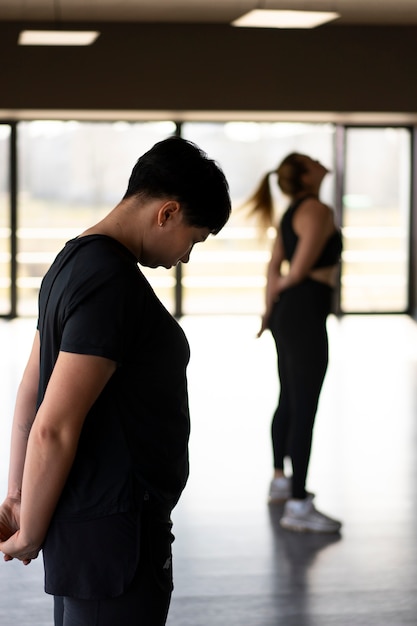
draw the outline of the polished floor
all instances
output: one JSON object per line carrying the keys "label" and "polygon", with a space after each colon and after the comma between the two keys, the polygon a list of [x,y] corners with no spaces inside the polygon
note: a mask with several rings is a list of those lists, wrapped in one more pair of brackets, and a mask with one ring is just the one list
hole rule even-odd
{"label": "polished floor", "polygon": [[[319,405],[308,484],[309,490],[316,493],[316,507],[344,521],[341,536],[300,535],[280,529],[281,507],[266,504],[271,468],[269,426],[278,391],[274,349],[269,333],[255,340],[258,320],[252,317],[186,317],[181,322],[190,340],[192,355],[189,370],[190,405],[192,414],[191,469],[190,481],[173,515],[175,536],[174,551],[175,588],[167,626],[417,626],[417,324],[406,316],[347,316],[341,319],[329,318],[330,364]],[[0,563],[0,626],[52,626],[51,599],[43,593],[41,559],[26,567],[16,562]],[[8,443],[14,397],[33,334],[34,320],[0,321],[0,386],[1,402],[0,427],[0,489],[4,492],[7,479]]]}

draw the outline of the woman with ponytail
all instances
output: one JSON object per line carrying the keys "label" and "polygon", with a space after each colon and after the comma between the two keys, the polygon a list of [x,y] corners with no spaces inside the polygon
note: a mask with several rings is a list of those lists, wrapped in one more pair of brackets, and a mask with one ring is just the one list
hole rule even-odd
{"label": "woman with ponytail", "polygon": [[[311,449],[314,423],[320,394],[328,363],[328,343],[326,320],[331,310],[332,296],[337,281],[342,244],[341,233],[335,224],[333,211],[319,199],[320,186],[328,170],[320,163],[303,154],[293,153],[285,158],[276,170],[265,175],[249,202],[253,213],[265,227],[273,224],[273,205],[269,177],[276,173],[279,188],[291,201],[279,224],[267,271],[266,302],[258,337],[268,328],[272,333],[277,349],[280,386],[279,402],[273,417],[271,432],[274,462],[274,474],[270,486],[269,503],[286,502],[280,525],[289,530],[304,532],[339,532],[341,523],[317,511],[313,503],[313,496],[305,488]],[[284,470],[284,458],[290,458],[293,476],[286,476]]]}

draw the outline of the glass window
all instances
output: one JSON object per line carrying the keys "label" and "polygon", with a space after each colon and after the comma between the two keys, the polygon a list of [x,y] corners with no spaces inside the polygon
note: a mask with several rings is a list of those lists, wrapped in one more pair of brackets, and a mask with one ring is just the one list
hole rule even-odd
{"label": "glass window", "polygon": [[[67,240],[101,219],[123,196],[131,170],[138,157],[156,142],[174,133],[177,127],[172,121],[136,123],[121,122],[95,123],[71,121],[34,121],[18,123],[19,161],[17,287],[18,315],[36,315],[39,283],[57,253]],[[335,127],[331,124],[240,122],[208,123],[188,122],[182,124],[182,136],[195,142],[221,165],[229,182],[233,206],[232,218],[221,232],[193,250],[190,263],[181,267],[182,309],[183,314],[260,314],[264,304],[265,273],[275,232],[263,234],[242,206],[265,173],[274,169],[288,153],[297,151],[318,159],[331,169],[334,163]],[[404,312],[408,305],[408,250],[409,234],[411,143],[408,128],[347,128],[345,182],[343,201],[343,224],[344,246],[341,277],[341,312]],[[10,313],[10,200],[9,195],[10,126],[3,123],[0,127],[0,314]],[[172,313],[175,309],[176,270],[142,268],[160,298]],[[270,179],[275,202],[277,222],[287,205],[272,175]],[[322,199],[334,207],[334,175],[325,177],[322,189]]]}
{"label": "glass window", "polygon": [[[183,269],[183,309],[186,314],[200,313],[239,314],[261,314],[264,304],[265,275],[274,231],[263,237],[255,224],[241,208],[244,201],[248,199],[264,174],[276,168],[282,159],[292,151],[301,152],[320,160],[331,169],[333,164],[334,142],[334,126],[325,124],[236,122],[218,123],[190,123],[182,125],[182,135],[196,143],[220,164],[229,182],[233,206],[232,217],[224,229],[217,235],[193,250],[191,260]],[[277,217],[286,208],[287,199],[279,193],[275,180],[271,177],[272,191],[276,201]],[[323,199],[333,205],[334,189],[333,176],[328,176],[323,185]]]}
{"label": "glass window", "polygon": [[9,176],[10,168],[10,126],[2,123],[0,126],[0,315],[6,315],[10,313],[10,275],[11,271],[10,240],[10,180]]}
{"label": "glass window", "polygon": [[[174,122],[130,123],[124,122],[102,123],[91,123],[71,121],[34,121],[18,123],[19,144],[19,185],[18,272],[18,315],[35,315],[37,311],[37,298],[41,279],[64,243],[98,221],[119,202],[126,190],[129,176],[137,159],[156,142],[172,134],[176,128]],[[173,311],[175,276],[164,269],[150,270],[144,267],[144,272],[167,307]]]}
{"label": "glass window", "polygon": [[344,246],[341,283],[341,308],[343,312],[405,312],[408,306],[408,253],[410,206],[410,132],[403,128],[348,128],[346,138],[345,186],[343,204],[343,224]]}

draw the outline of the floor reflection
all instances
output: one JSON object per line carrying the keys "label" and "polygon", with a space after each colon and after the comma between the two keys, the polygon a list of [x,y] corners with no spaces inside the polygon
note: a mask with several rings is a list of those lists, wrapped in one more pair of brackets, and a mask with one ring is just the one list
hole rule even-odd
{"label": "floor reflection", "polygon": [[[316,493],[317,508],[343,521],[342,535],[294,534],[278,526],[283,507],[266,504],[271,475],[270,422],[277,398],[276,356],[269,334],[255,340],[258,318],[203,318],[195,316],[181,320],[191,345],[189,383],[192,429],[190,445],[191,471],[188,485],[174,513],[174,565],[175,587],[167,626],[417,626],[417,541],[416,530],[417,500],[417,323],[405,316],[355,316],[329,319],[330,364],[318,410],[307,489]],[[17,563],[0,563],[0,626],[52,626],[51,599],[43,593],[43,575],[40,559],[26,568]],[[0,367],[2,412],[0,418],[0,487],[6,488],[10,426],[15,395],[34,332],[34,320],[0,322]]]}

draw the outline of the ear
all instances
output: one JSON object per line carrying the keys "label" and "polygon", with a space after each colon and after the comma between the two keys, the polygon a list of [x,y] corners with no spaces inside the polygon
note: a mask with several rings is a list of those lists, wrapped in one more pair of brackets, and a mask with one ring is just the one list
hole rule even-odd
{"label": "ear", "polygon": [[166,222],[174,217],[180,213],[181,208],[179,202],[174,200],[168,200],[163,203],[158,210],[157,217],[159,226],[164,226]]}

